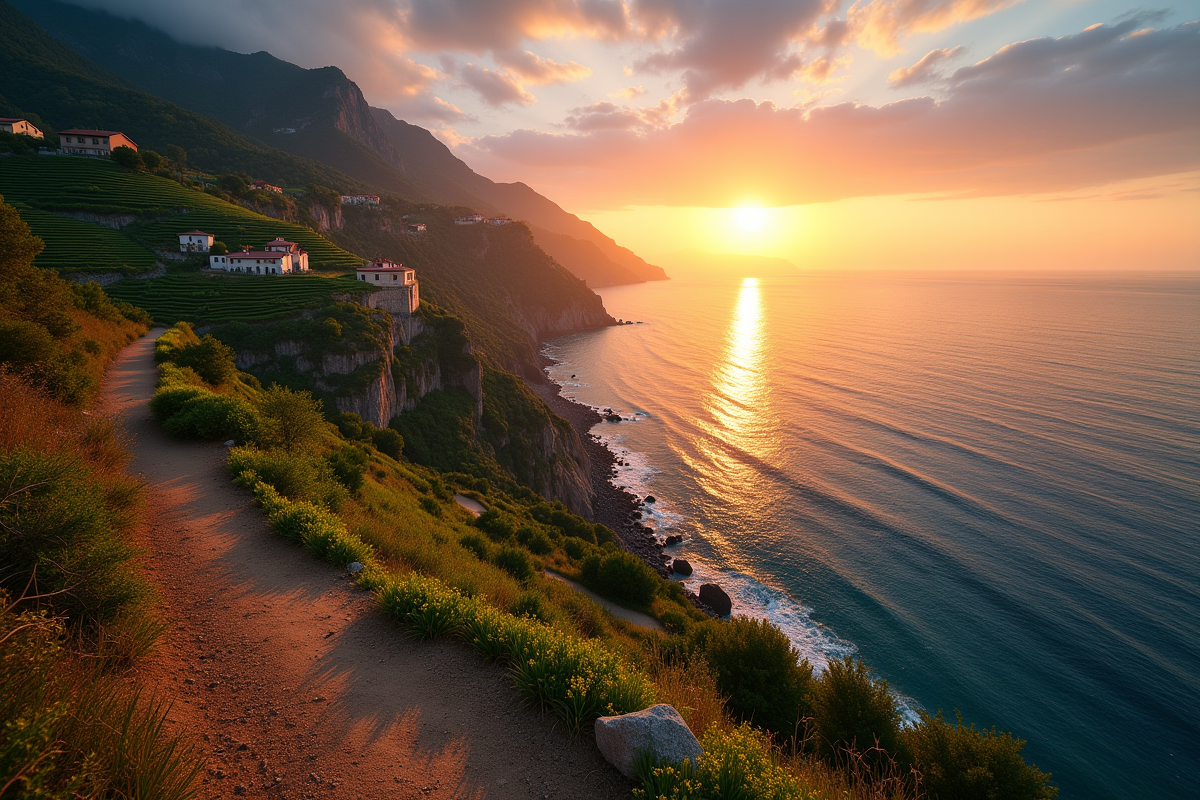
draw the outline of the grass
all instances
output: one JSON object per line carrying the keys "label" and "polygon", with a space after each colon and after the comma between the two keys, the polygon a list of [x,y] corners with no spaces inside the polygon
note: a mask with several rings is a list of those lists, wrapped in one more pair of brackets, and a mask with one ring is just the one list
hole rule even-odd
{"label": "grass", "polygon": [[119,231],[90,222],[18,205],[18,212],[34,234],[45,242],[46,248],[36,261],[37,266],[62,272],[93,272],[116,271],[127,273],[148,272],[156,267],[157,257],[152,250],[134,241]]}
{"label": "grass", "polygon": [[[361,266],[363,259],[340,248],[308,228],[258,214],[214,196],[185,187],[170,179],[144,173],[129,173],[108,160],[77,157],[26,156],[0,159],[0,193],[11,203],[19,203],[22,217],[52,234],[37,265],[64,270],[96,240],[100,248],[90,258],[89,269],[120,269],[136,253],[143,255],[156,247],[176,249],[180,232],[199,228],[212,233],[231,248],[247,245],[258,247],[279,235],[307,249],[312,269],[343,270]],[[74,211],[137,216],[139,220],[119,231],[80,221],[56,222],[46,219],[56,211]]]}
{"label": "grass", "polygon": [[178,273],[151,280],[125,280],[107,287],[107,294],[145,309],[157,323],[170,325],[183,320],[195,323],[217,323],[235,321],[259,321],[294,316],[305,309],[331,302],[335,295],[364,291],[360,283],[347,276],[332,277],[316,275],[276,276],[229,275],[202,273]]}

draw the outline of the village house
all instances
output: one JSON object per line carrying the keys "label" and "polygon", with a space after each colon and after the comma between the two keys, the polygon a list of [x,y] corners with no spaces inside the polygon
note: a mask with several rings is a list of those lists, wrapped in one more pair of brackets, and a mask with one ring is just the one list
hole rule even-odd
{"label": "village house", "polygon": [[284,193],[282,187],[270,184],[263,180],[254,180],[252,186],[256,190],[268,191],[280,194]]}
{"label": "village house", "polygon": [[226,255],[209,255],[209,269],[259,275],[279,275],[290,274],[296,271],[290,253],[274,251],[252,251],[247,248],[241,251],[231,252]]}
{"label": "village house", "polygon": [[406,226],[408,232],[415,234],[424,233],[427,229],[427,225],[424,223],[411,223]]}
{"label": "village house", "polygon": [[209,233],[198,230],[194,230],[178,234],[180,248],[180,252],[187,253],[206,253],[210,251],[214,241],[214,235]]}
{"label": "village house", "polygon": [[370,206],[377,206],[381,203],[379,196],[373,195],[354,194],[356,195],[340,195],[341,203],[347,205]]}
{"label": "village house", "polygon": [[263,247],[265,251],[284,253],[290,254],[292,261],[292,271],[303,272],[309,272],[308,253],[294,242],[286,241],[281,237],[277,237]]}
{"label": "village house", "polygon": [[454,220],[454,223],[458,225],[471,225],[483,223],[485,219],[483,215],[478,213],[459,217]]}
{"label": "village house", "polygon": [[67,154],[100,157],[111,156],[112,150],[118,147],[125,146],[137,151],[138,147],[131,139],[121,132],[85,129],[70,129],[59,132],[60,140],[60,149]]}
{"label": "village house", "polygon": [[15,134],[19,134],[28,136],[39,139],[44,139],[43,132],[27,120],[20,118],[14,118],[0,117],[0,131]]}
{"label": "village house", "polygon": [[506,217],[493,217],[486,220],[486,224],[493,226],[503,226],[511,224],[512,220]]}
{"label": "village house", "polygon": [[386,307],[390,312],[405,311],[409,314],[415,313],[419,305],[419,289],[414,270],[407,268],[403,265],[377,255],[375,259],[356,271],[357,279],[386,291],[403,295],[398,309],[394,303],[381,306],[373,303],[373,307]]}

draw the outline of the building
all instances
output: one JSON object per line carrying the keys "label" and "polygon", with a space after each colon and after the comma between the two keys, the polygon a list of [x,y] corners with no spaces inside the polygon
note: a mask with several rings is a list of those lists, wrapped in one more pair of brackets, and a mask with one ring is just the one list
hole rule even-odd
{"label": "building", "polygon": [[411,223],[406,226],[407,232],[415,234],[424,233],[427,229],[427,225],[424,223]]}
{"label": "building", "polygon": [[14,118],[0,117],[0,132],[4,132],[29,136],[33,138],[42,139],[44,138],[42,131],[25,119],[19,118]]}
{"label": "building", "polygon": [[503,226],[511,224],[514,221],[509,218],[505,217],[495,217],[486,219],[486,224],[493,226]]}
{"label": "building", "polygon": [[478,213],[456,218],[454,222],[458,225],[471,225],[483,223],[485,219],[483,215]]}
{"label": "building", "polygon": [[259,251],[252,251],[247,248],[241,251],[232,252],[227,255],[210,255],[210,269],[260,275],[279,275],[290,274],[296,271],[291,253],[265,250]]}
{"label": "building", "polygon": [[265,251],[285,253],[291,255],[292,259],[293,271],[300,272],[309,272],[308,254],[298,244],[284,240],[282,237],[278,237],[272,241],[267,243],[264,247]]}
{"label": "building", "polygon": [[180,248],[180,252],[187,253],[206,253],[210,251],[214,241],[214,235],[209,233],[198,230],[194,230],[178,234]]}
{"label": "building", "polygon": [[284,193],[282,187],[270,184],[262,180],[255,180],[252,185],[253,189],[272,192],[280,194]]}
{"label": "building", "polygon": [[377,206],[381,203],[379,196],[373,195],[368,195],[357,194],[353,195],[340,195],[341,203],[347,205],[372,206]]}
{"label": "building", "polygon": [[107,157],[111,155],[113,149],[123,146],[128,147],[135,151],[139,148],[131,139],[121,132],[85,129],[70,129],[59,132],[60,140],[60,149],[67,154],[100,157]]}
{"label": "building", "polygon": [[379,288],[386,294],[399,295],[396,303],[389,298],[381,303],[377,297],[371,306],[383,308],[391,313],[403,312],[413,314],[419,306],[419,288],[414,271],[396,262],[378,256],[372,261],[357,270],[357,279]]}

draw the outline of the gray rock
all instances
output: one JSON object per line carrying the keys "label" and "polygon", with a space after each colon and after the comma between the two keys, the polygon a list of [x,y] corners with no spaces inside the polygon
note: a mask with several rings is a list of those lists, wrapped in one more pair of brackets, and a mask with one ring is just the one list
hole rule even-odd
{"label": "gray rock", "polygon": [[672,564],[672,568],[675,573],[685,576],[690,576],[693,572],[693,568],[687,560],[683,559],[675,559]]}
{"label": "gray rock", "polygon": [[226,440],[223,444],[228,447],[232,447],[236,444],[235,440],[231,439],[230,440]]}
{"label": "gray rock", "polygon": [[354,574],[358,573],[365,569],[365,565],[356,561],[349,564],[346,568],[347,572]]}
{"label": "gray rock", "polygon": [[619,716],[597,718],[595,725],[595,736],[598,747],[605,758],[627,777],[636,779],[635,764],[640,754],[649,750],[659,761],[678,763],[686,759],[696,761],[703,751],[698,741],[677,711],[671,705],[659,704],[641,711]]}
{"label": "gray rock", "polygon": [[699,593],[699,599],[711,608],[720,616],[728,616],[732,610],[732,602],[727,593],[715,584],[710,583],[701,585]]}

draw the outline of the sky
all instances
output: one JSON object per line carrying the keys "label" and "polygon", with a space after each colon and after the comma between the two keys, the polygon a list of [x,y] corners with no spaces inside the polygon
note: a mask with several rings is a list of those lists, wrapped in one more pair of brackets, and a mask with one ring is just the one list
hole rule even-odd
{"label": "sky", "polygon": [[476,171],[498,181],[523,181],[651,260],[670,260],[684,248],[783,257],[805,269],[1200,269],[1200,5],[1193,1],[1140,6],[1126,0],[377,0],[71,0],[149,23],[182,40],[247,52],[263,50],[306,67],[337,65],[361,86],[369,102],[433,131]]}

